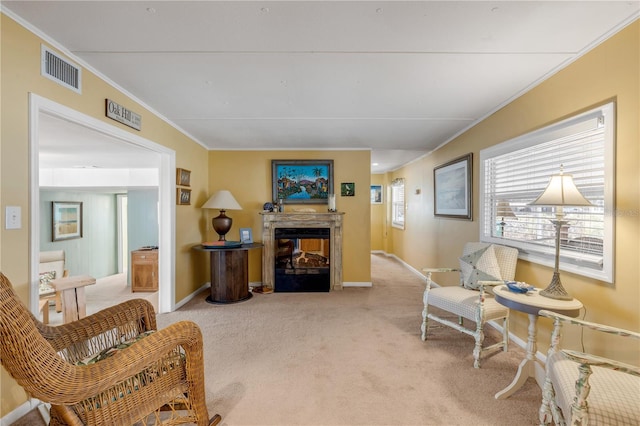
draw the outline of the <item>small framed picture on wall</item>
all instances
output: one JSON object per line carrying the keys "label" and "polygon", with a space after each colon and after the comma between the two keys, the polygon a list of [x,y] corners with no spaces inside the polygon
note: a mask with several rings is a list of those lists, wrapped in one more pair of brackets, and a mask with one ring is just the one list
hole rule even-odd
{"label": "small framed picture on wall", "polygon": [[191,191],[190,189],[181,188],[177,188],[177,192],[176,199],[178,205],[190,205]]}
{"label": "small framed picture on wall", "polygon": [[370,186],[371,194],[371,204],[382,204],[383,202],[383,186],[381,185],[372,185]]}
{"label": "small framed picture on wall", "polygon": [[341,196],[355,196],[355,183],[351,182],[346,182],[348,183],[341,183]]}
{"label": "small framed picture on wall", "polygon": [[176,177],[176,184],[180,186],[184,186],[189,187],[190,185],[190,171],[185,169],[179,168],[177,168]]}

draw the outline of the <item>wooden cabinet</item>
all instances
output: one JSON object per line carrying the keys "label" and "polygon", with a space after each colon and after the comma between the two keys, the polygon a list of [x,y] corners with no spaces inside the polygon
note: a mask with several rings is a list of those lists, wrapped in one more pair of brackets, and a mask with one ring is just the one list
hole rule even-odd
{"label": "wooden cabinet", "polygon": [[132,292],[154,292],[158,290],[158,250],[136,250],[131,252],[131,288]]}

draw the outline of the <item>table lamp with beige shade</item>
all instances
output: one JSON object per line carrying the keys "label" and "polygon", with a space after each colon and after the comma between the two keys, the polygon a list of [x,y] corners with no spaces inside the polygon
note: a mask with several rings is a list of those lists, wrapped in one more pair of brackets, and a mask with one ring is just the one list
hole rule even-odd
{"label": "table lamp with beige shade", "polygon": [[574,207],[588,207],[594,205],[582,195],[574,183],[572,175],[563,173],[563,166],[561,165],[560,173],[552,175],[547,187],[530,205],[543,206],[550,206],[555,208],[556,220],[551,221],[555,226],[556,230],[555,247],[555,264],[552,280],[548,287],[540,292],[540,295],[551,298],[561,300],[571,300],[574,298],[568,294],[561,284],[559,269],[560,239],[561,228],[570,222],[563,220],[564,216],[563,207],[573,206]]}
{"label": "table lamp with beige shade", "polygon": [[201,208],[214,209],[220,209],[220,214],[212,219],[212,225],[214,229],[219,236],[219,241],[226,241],[225,235],[228,233],[232,225],[232,218],[226,216],[226,210],[242,210],[242,208],[233,196],[229,190],[220,190],[213,194]]}

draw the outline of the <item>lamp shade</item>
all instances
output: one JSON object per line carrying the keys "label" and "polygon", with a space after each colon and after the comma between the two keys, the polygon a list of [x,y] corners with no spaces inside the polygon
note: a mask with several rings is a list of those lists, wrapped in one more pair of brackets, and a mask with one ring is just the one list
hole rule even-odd
{"label": "lamp shade", "polygon": [[514,213],[508,201],[500,201],[497,203],[496,210],[496,216],[504,218],[507,217],[517,217]]}
{"label": "lamp shade", "polygon": [[202,207],[203,208],[215,209],[226,210],[242,210],[242,208],[233,196],[230,191],[226,190],[220,190],[212,195],[206,202]]}
{"label": "lamp shade", "polygon": [[592,203],[585,198],[576,187],[572,175],[560,172],[560,174],[552,175],[547,187],[538,197],[536,200],[530,203],[531,205],[552,206],[592,206]]}

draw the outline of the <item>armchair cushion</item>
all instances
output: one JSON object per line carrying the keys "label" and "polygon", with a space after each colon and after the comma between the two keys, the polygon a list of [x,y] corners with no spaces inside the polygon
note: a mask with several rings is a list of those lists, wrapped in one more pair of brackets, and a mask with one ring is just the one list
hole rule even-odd
{"label": "armchair cushion", "polygon": [[[429,291],[429,304],[470,320],[476,321],[479,308],[479,297],[478,292],[471,292],[464,288],[456,286],[444,287],[434,288]],[[492,298],[485,298],[483,314],[485,321],[489,321],[494,319],[503,318],[508,315],[508,309],[496,301]]]}
{"label": "armchair cushion", "polygon": [[489,245],[478,250],[463,256],[459,260],[462,273],[462,281],[465,288],[475,290],[479,289],[478,281],[498,281],[502,280],[500,268],[495,254],[494,245]]}
{"label": "armchair cushion", "polygon": [[140,340],[155,332],[157,330],[147,330],[133,338],[125,341],[112,347],[107,348],[97,353],[76,362],[75,364],[80,366],[83,365],[89,365],[108,358],[118,352],[129,347]]}
{"label": "armchair cushion", "polygon": [[54,269],[53,271],[41,272],[39,274],[39,295],[44,296],[51,295],[55,293],[55,289],[49,283],[49,281],[56,279],[56,272]]}
{"label": "armchair cushion", "polygon": [[[609,424],[613,425],[634,424],[640,419],[640,404],[638,404],[638,393],[640,389],[640,377],[601,367],[593,366],[589,382],[591,389],[588,400],[589,412],[589,423],[598,424]],[[575,388],[579,376],[578,363],[565,358],[562,352],[556,352],[547,359],[548,373],[555,390],[557,404],[567,419],[572,411],[571,406],[576,393]]]}

